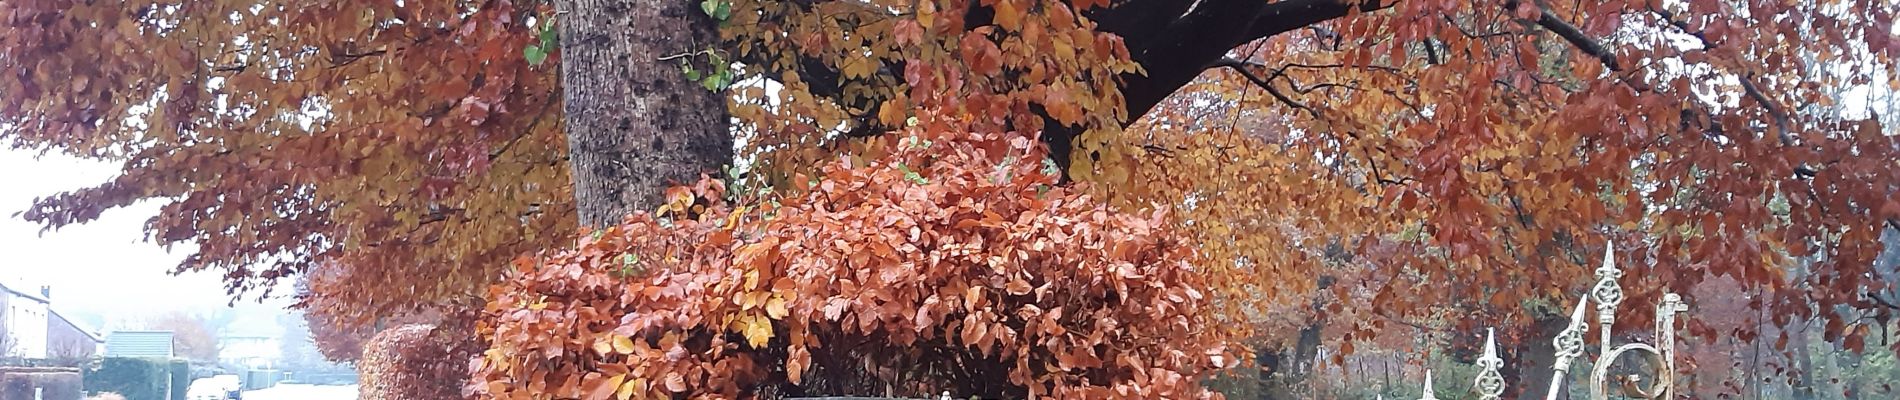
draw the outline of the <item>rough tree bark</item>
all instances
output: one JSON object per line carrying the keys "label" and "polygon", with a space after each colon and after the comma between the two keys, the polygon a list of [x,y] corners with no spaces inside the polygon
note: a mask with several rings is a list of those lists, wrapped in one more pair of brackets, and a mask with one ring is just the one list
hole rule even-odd
{"label": "rough tree bark", "polygon": [[577,208],[582,225],[599,227],[616,224],[628,213],[655,208],[665,186],[696,181],[701,173],[712,174],[731,160],[733,144],[724,94],[706,90],[685,78],[676,60],[659,60],[669,55],[694,52],[717,44],[716,22],[687,1],[613,0],[576,0],[565,2],[560,24],[564,113]]}

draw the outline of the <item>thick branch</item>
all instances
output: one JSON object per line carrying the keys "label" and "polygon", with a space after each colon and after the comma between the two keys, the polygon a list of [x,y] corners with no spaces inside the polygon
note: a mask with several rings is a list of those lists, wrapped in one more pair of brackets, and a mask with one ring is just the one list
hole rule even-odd
{"label": "thick branch", "polygon": [[[1090,18],[1098,22],[1098,30],[1123,37],[1134,61],[1144,67],[1146,74],[1126,74],[1119,77],[1129,117],[1122,125],[1131,124],[1158,104],[1242,44],[1296,30],[1359,12],[1371,12],[1391,7],[1397,0],[1369,0],[1359,4],[1348,4],[1346,0],[1288,0],[1273,2],[1254,0],[1128,0],[1087,12]],[[794,55],[797,59],[789,67],[796,68],[815,96],[838,100],[848,98],[844,94],[853,81],[840,84],[840,72],[816,58]],[[1074,127],[1045,126],[1044,141],[1051,145],[1051,153],[1066,170]],[[901,82],[902,64],[888,64],[861,82]],[[884,132],[869,115],[860,115],[848,136],[867,136]],[[771,66],[774,55],[757,54],[751,59],[735,60],[750,65]],[[882,99],[859,98],[842,106],[867,110]],[[1291,100],[1275,88],[1269,90],[1278,98]]]}
{"label": "thick branch", "polygon": [[1259,21],[1254,24],[1248,35],[1254,39],[1264,38],[1346,16],[1354,12],[1371,12],[1388,8],[1396,4],[1397,0],[1367,0],[1358,5],[1348,4],[1339,0],[1289,0],[1270,3],[1263,12]]}
{"label": "thick branch", "polygon": [[1537,24],[1562,38],[1584,53],[1596,58],[1609,70],[1621,72],[1622,68],[1614,54],[1609,48],[1584,33],[1576,27],[1560,19],[1547,9],[1541,9]]}
{"label": "thick branch", "polygon": [[1131,123],[1149,111],[1163,99],[1190,81],[1207,68],[1213,67],[1230,50],[1245,43],[1281,34],[1359,12],[1369,12],[1388,8],[1397,2],[1390,0],[1369,0],[1356,6],[1339,0],[1290,0],[1261,4],[1255,1],[1203,0],[1191,13],[1176,20],[1164,27],[1121,27],[1104,25],[1104,30],[1126,37],[1132,34],[1148,33],[1157,35],[1157,39],[1145,41],[1152,44],[1140,49],[1130,48],[1136,59],[1148,72],[1146,76],[1130,74],[1122,76],[1124,83],[1123,91],[1131,120],[1123,123]]}
{"label": "thick branch", "polygon": [[1753,81],[1753,74],[1746,74],[1737,78],[1747,96],[1761,104],[1774,120],[1777,130],[1777,137],[1783,145],[1794,145],[1789,126],[1790,124],[1788,115],[1774,102],[1765,95]]}

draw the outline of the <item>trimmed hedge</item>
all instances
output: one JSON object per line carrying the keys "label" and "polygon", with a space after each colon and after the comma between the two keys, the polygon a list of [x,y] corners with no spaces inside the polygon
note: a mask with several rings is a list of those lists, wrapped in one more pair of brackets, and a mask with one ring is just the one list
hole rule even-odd
{"label": "trimmed hedge", "polygon": [[83,400],[80,374],[75,370],[55,371],[51,369],[31,370],[22,369],[20,370],[0,370],[0,399],[34,399],[36,387],[42,400]]}
{"label": "trimmed hedge", "polygon": [[473,340],[475,336],[466,325],[445,325],[441,326],[414,324],[389,329],[379,333],[363,345],[364,352],[359,359],[360,381],[359,398],[365,400],[461,400],[474,398],[463,391],[463,387],[469,380],[469,361],[480,351],[478,343]]}
{"label": "trimmed hedge", "polygon": [[162,359],[111,357],[103,360],[98,369],[86,375],[83,386],[88,393],[114,392],[122,395],[128,400],[164,400],[169,399],[167,387],[172,381],[169,361]]}

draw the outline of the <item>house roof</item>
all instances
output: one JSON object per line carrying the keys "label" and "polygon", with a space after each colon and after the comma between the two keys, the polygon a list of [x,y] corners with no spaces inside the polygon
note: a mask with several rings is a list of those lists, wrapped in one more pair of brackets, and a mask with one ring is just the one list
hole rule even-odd
{"label": "house roof", "polygon": [[102,343],[106,340],[98,333],[85,327],[65,316],[57,310],[49,307],[48,310],[49,314],[58,318],[58,320],[62,321],[89,338],[91,340],[96,343]]}
{"label": "house roof", "polygon": [[107,337],[105,353],[106,357],[172,357],[174,353],[172,339],[173,331],[114,331]]}
{"label": "house roof", "polygon": [[0,283],[0,291],[14,294],[18,296],[22,297],[42,303],[50,303],[50,301],[46,298],[37,293],[28,292],[15,289],[3,283]]}

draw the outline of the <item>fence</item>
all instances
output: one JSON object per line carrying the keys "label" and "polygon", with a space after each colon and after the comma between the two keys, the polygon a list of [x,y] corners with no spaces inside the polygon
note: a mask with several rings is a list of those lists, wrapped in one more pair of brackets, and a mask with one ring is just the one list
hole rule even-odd
{"label": "fence", "polygon": [[[1600,335],[1599,344],[1601,348],[1589,376],[1589,400],[1606,400],[1609,394],[1610,367],[1614,362],[1632,353],[1649,356],[1655,382],[1646,387],[1642,386],[1639,375],[1623,375],[1628,386],[1621,387],[1621,396],[1640,399],[1676,399],[1675,342],[1675,315],[1687,311],[1687,305],[1677,293],[1666,293],[1656,307],[1655,344],[1636,342],[1614,345],[1612,331],[1617,309],[1625,298],[1619,280],[1624,273],[1615,265],[1613,248],[1606,248],[1603,264],[1595,270],[1596,283],[1585,297],[1579,299],[1566,327],[1552,341],[1556,349],[1555,371],[1548,386],[1546,400],[1556,400],[1574,362],[1584,354],[1589,326],[1585,319],[1587,306],[1594,303]],[[1480,372],[1473,382],[1473,388],[1483,400],[1498,400],[1506,388],[1500,370],[1504,363],[1497,353],[1495,335],[1488,332],[1483,352],[1477,361]],[[1436,400],[1428,369],[1420,400]]]}

